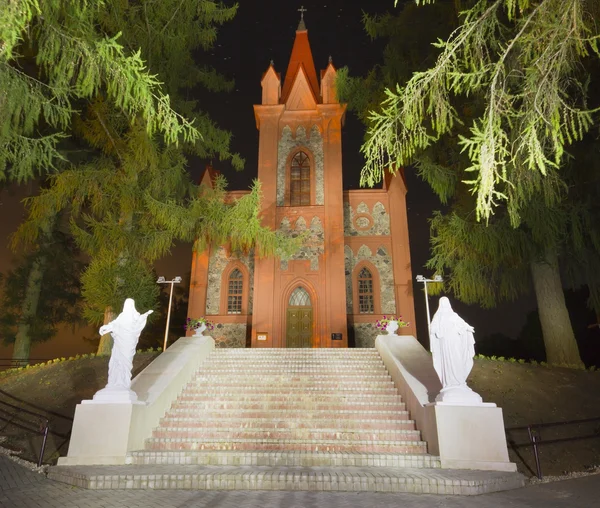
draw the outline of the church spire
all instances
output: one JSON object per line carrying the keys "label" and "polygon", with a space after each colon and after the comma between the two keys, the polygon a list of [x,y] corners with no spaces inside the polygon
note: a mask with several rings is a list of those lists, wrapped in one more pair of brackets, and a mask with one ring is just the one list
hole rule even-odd
{"label": "church spire", "polygon": [[288,97],[295,79],[301,68],[306,76],[309,83],[315,99],[318,103],[319,91],[319,86],[311,49],[308,38],[308,32],[304,20],[304,14],[307,10],[303,6],[298,10],[301,14],[301,18],[298,27],[292,51],[286,73],[280,101],[284,103]]}
{"label": "church spire", "polygon": [[297,31],[305,31],[307,30],[306,27],[304,20],[304,12],[307,12],[307,9],[302,5],[300,9],[297,11],[301,13],[301,18],[298,27]]}

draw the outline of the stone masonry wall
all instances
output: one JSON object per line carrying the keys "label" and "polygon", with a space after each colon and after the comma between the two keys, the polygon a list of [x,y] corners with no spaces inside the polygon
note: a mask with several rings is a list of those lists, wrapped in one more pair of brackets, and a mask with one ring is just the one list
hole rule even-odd
{"label": "stone masonry wall", "polygon": [[381,202],[377,202],[373,207],[372,212],[364,202],[360,202],[354,209],[349,202],[344,202],[344,232],[345,236],[386,236],[390,235],[390,217],[384,206]]}
{"label": "stone masonry wall", "polygon": [[352,274],[357,264],[362,261],[366,260],[373,264],[378,271],[380,286],[380,301],[382,314],[395,315],[396,309],[394,290],[394,285],[391,256],[385,247],[379,246],[374,254],[368,246],[362,245],[355,256],[349,247],[345,247],[345,265],[346,279],[347,309],[348,313],[352,315],[352,297],[353,293],[352,288]]}
{"label": "stone masonry wall", "polygon": [[286,165],[291,152],[304,147],[308,148],[314,158],[315,170],[315,193],[316,205],[324,205],[324,199],[323,156],[323,143],[321,134],[317,126],[313,126],[310,131],[310,136],[307,137],[305,128],[301,126],[297,128],[295,138],[290,127],[287,126],[283,129],[281,138],[279,142],[278,149],[277,184],[277,206],[285,206],[286,170]]}
{"label": "stone masonry wall", "polygon": [[246,348],[246,340],[247,326],[246,324],[232,323],[217,323],[211,332],[205,332],[206,335],[211,335],[215,341],[215,347],[220,348]]}
{"label": "stone masonry wall", "polygon": [[[310,270],[317,271],[319,268],[319,258],[324,252],[324,231],[322,223],[318,216],[314,216],[311,221],[309,236],[301,249],[290,258],[290,260],[310,260]],[[299,217],[296,221],[293,230],[288,219],[284,218],[281,223],[279,229],[281,232],[289,236],[295,237],[303,233],[307,230],[307,225],[304,217]],[[288,260],[281,260],[280,265],[280,270],[287,270],[288,266]]]}
{"label": "stone masonry wall", "polygon": [[376,328],[374,323],[355,323],[353,326],[355,345],[356,348],[371,348],[375,347],[375,340],[378,335],[382,334],[382,332]]}
{"label": "stone masonry wall", "polygon": [[222,246],[217,249],[212,251],[209,259],[208,278],[206,315],[217,315],[221,313],[225,313],[226,309],[219,309],[221,288],[222,274],[230,262],[234,260],[238,260],[245,265],[249,273],[249,280],[244,279],[244,283],[249,285],[249,290],[248,313],[252,312],[253,277],[254,263],[253,251],[246,255],[234,256],[228,257],[226,251]]}

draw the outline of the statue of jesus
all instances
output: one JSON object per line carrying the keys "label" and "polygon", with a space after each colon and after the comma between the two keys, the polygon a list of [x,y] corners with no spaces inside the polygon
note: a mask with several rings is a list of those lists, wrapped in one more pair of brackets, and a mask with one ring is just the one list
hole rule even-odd
{"label": "statue of jesus", "polygon": [[110,332],[113,338],[113,345],[108,367],[108,384],[93,396],[95,401],[111,402],[133,402],[137,401],[137,395],[130,390],[133,364],[133,360],[140,334],[146,324],[148,315],[154,311],[150,310],[141,315],[135,308],[135,301],[129,297],[124,303],[123,310],[116,319],[98,329],[101,336]]}

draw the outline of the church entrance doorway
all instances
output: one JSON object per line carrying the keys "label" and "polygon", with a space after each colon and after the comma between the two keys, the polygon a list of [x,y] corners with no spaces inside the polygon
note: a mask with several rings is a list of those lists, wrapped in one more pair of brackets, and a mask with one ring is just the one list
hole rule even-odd
{"label": "church entrance doorway", "polygon": [[306,290],[301,287],[297,287],[291,294],[288,304],[286,319],[286,348],[308,348],[312,347],[313,318],[313,311],[310,296]]}

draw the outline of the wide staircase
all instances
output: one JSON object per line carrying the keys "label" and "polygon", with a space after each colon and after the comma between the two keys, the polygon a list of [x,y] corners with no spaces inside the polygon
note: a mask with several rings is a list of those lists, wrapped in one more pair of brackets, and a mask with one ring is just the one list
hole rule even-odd
{"label": "wide staircase", "polygon": [[[440,469],[439,458],[427,454],[427,447],[399,395],[376,349],[219,349],[211,354],[193,379],[184,389],[141,450],[132,452],[129,457],[130,466],[88,466],[84,468],[86,481],[72,482],[90,488],[166,488],[260,490],[372,491],[454,494],[476,494],[520,486],[521,478],[514,474]],[[68,472],[68,468],[54,468],[53,477],[65,481],[59,474]]]}

